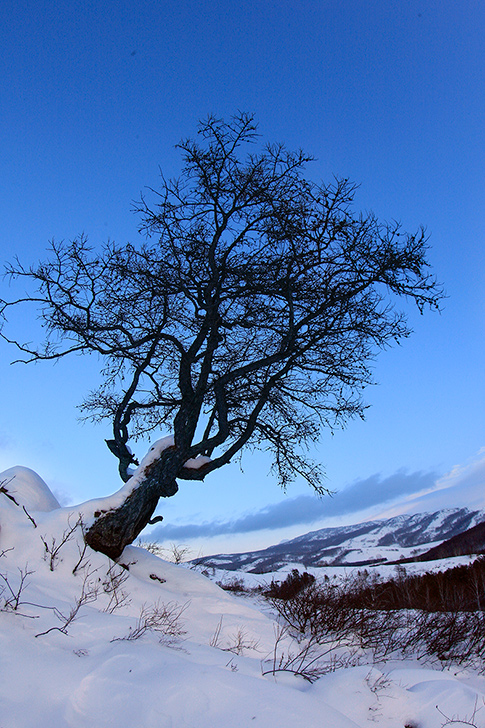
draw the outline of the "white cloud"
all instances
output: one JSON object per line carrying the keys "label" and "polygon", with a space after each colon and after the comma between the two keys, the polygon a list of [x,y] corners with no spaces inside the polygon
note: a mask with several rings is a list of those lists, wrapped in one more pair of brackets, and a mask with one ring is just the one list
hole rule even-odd
{"label": "white cloud", "polygon": [[423,493],[417,493],[401,502],[389,511],[385,511],[380,517],[386,517],[392,510],[392,515],[406,513],[432,511],[441,509],[465,506],[471,509],[485,509],[485,448],[481,448],[477,455],[464,464],[455,466],[450,472],[438,479],[432,489]]}

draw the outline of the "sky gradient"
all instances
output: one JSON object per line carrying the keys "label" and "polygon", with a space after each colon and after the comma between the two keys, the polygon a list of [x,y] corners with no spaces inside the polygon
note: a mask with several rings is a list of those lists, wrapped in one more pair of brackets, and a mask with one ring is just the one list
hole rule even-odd
{"label": "sky gradient", "polygon": [[[259,546],[269,545],[291,517],[312,502],[317,520],[361,512],[371,499],[375,508],[389,501],[385,493],[418,492],[422,483],[434,481],[475,456],[485,444],[484,326],[485,90],[483,51],[485,8],[479,0],[412,0],[402,3],[379,0],[303,0],[296,5],[285,0],[243,3],[183,1],[179,2],[20,2],[11,6],[3,26],[0,65],[0,216],[1,264],[17,255],[27,266],[42,257],[50,239],[71,239],[84,232],[92,243],[137,241],[137,218],[130,209],[146,188],[157,188],[160,168],[169,177],[180,172],[179,139],[195,135],[197,121],[211,113],[227,118],[239,109],[254,113],[263,138],[314,154],[307,176],[329,182],[335,174],[360,184],[355,205],[384,219],[399,219],[410,232],[424,223],[430,235],[430,261],[447,294],[441,315],[408,311],[415,333],[407,342],[378,356],[374,372],[379,385],[366,391],[370,408],[366,422],[355,422],[333,436],[325,432],[314,455],[326,468],[328,489],[337,492],[331,500],[316,501],[303,483],[297,483],[284,495],[269,474],[265,453],[243,459],[243,473],[236,464],[211,475],[205,484],[183,483],[178,495],[161,505],[167,530],[206,523],[236,524]],[[98,381],[99,362],[83,358],[33,366],[9,365],[16,353],[0,341],[1,412],[0,429],[0,470],[19,464],[34,468],[67,503],[108,494],[119,487],[115,460],[104,445],[110,426],[79,425],[76,406]],[[206,553],[215,550],[245,548],[248,541],[227,528],[216,543],[206,528]],[[26,340],[36,334],[33,319],[16,314],[6,332]],[[303,533],[310,522],[303,519],[298,526]],[[133,445],[142,456],[147,444]]]}

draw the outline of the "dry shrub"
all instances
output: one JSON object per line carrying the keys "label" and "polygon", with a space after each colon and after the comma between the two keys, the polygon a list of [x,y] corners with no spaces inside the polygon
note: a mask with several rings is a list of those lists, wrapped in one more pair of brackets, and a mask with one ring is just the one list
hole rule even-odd
{"label": "dry shrub", "polygon": [[403,566],[398,566],[396,577],[385,581],[377,580],[370,584],[363,581],[358,589],[354,591],[358,603],[378,609],[417,609],[432,612],[463,611],[482,611],[485,607],[485,559],[480,557],[471,564],[458,566],[447,570],[416,575],[409,575]]}
{"label": "dry shrub", "polygon": [[350,577],[311,583],[297,590],[290,596],[292,584],[302,584],[305,580],[303,575],[292,574],[288,585],[272,585],[264,593],[267,599],[295,637],[325,648],[327,655],[329,645],[351,649],[358,647],[370,652],[374,660],[383,660],[401,656],[412,656],[422,660],[438,660],[442,664],[459,664],[473,666],[480,671],[485,672],[485,614],[483,610],[485,562],[481,557],[472,564],[433,574],[409,576],[402,567],[397,570],[396,577],[385,581],[367,572],[358,572]]}
{"label": "dry shrub", "polygon": [[153,632],[159,634],[159,641],[166,646],[174,646],[186,633],[182,619],[182,615],[189,606],[189,602],[183,605],[180,605],[174,602],[164,603],[158,601],[154,604],[150,605],[144,605],[141,607],[140,614],[134,627],[130,627],[129,631],[125,636],[114,638],[110,641],[132,641],[137,640],[144,636],[147,632]]}
{"label": "dry shrub", "polygon": [[224,581],[217,581],[216,584],[221,588],[226,591],[238,593],[245,593],[249,591],[246,586],[244,582],[241,578],[233,577],[229,579]]}
{"label": "dry shrub", "polygon": [[281,583],[273,580],[264,592],[265,596],[269,598],[287,600],[296,596],[297,594],[311,586],[315,581],[315,577],[307,572],[300,573],[297,569],[293,569]]}

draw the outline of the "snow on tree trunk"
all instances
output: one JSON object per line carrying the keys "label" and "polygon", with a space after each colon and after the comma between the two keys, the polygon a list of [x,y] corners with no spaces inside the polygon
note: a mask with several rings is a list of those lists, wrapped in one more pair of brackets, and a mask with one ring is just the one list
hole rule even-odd
{"label": "snow on tree trunk", "polygon": [[85,541],[92,548],[105,554],[115,560],[119,558],[124,548],[133,542],[150,521],[157,506],[160,497],[167,497],[175,494],[178,489],[175,478],[160,482],[160,468],[152,468],[152,472],[129,494],[121,505],[106,512],[98,511],[94,513],[95,518],[94,522],[85,533]]}
{"label": "snow on tree trunk", "polygon": [[178,491],[176,476],[182,472],[190,479],[202,479],[204,467],[210,462],[210,458],[198,457],[185,461],[176,450],[173,437],[166,437],[154,443],[132,476],[118,492],[109,497],[89,502],[91,517],[85,532],[85,541],[92,548],[115,560],[120,557],[125,547],[133,542],[150,521],[161,497],[170,497]]}

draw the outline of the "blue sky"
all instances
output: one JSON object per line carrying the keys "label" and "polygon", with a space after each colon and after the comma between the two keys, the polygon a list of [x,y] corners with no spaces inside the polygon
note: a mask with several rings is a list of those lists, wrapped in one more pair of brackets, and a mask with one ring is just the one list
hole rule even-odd
{"label": "blue sky", "polygon": [[[303,0],[296,4],[285,0],[235,3],[220,0],[167,2],[18,2],[10,6],[2,28],[0,68],[0,247],[2,263],[17,255],[27,264],[41,258],[50,239],[70,239],[85,231],[94,246],[108,239],[137,242],[137,220],[130,207],[146,187],[156,187],[160,167],[168,177],[179,173],[180,159],[174,144],[195,132],[197,120],[211,113],[227,117],[239,109],[255,113],[263,138],[313,153],[316,159],[307,174],[317,180],[343,175],[360,184],[355,206],[387,219],[399,219],[408,231],[425,224],[431,237],[430,260],[448,295],[441,315],[409,313],[415,334],[400,346],[379,355],[374,372],[379,385],[367,391],[370,408],[366,422],[355,422],[333,436],[324,433],[314,456],[326,466],[328,487],[338,494],[314,508],[318,524],[327,516],[349,518],[367,504],[370,484],[376,509],[390,494],[419,492],[423,478],[434,481],[475,455],[485,443],[484,320],[485,86],[483,52],[485,9],[480,1]],[[8,365],[15,353],[0,343],[1,410],[0,429],[0,471],[17,463],[32,467],[57,491],[73,502],[110,493],[119,486],[115,462],[104,444],[110,428],[78,424],[76,406],[97,381],[99,362],[82,359],[32,366]],[[198,541],[206,551],[268,544],[286,528],[309,530],[308,516],[301,516],[302,497],[316,503],[304,483],[296,483],[285,496],[269,476],[264,453],[219,472],[202,484],[184,483],[176,497],[160,504],[168,529],[208,524]],[[33,335],[32,321],[16,316],[8,330],[26,339]],[[219,540],[210,538],[219,523]],[[239,539],[234,524],[247,534]]]}

